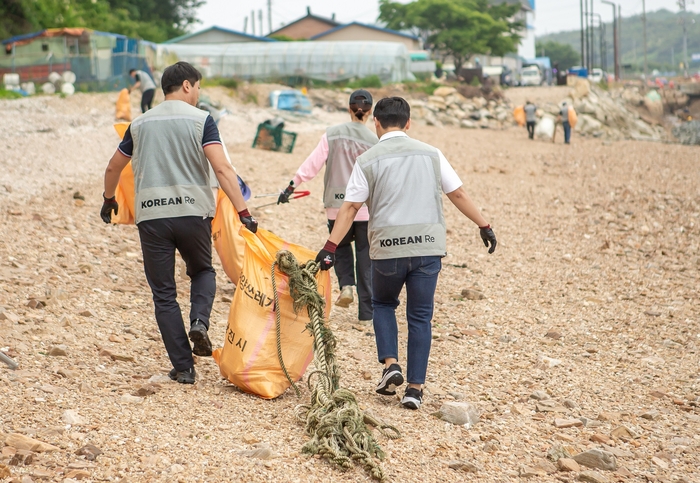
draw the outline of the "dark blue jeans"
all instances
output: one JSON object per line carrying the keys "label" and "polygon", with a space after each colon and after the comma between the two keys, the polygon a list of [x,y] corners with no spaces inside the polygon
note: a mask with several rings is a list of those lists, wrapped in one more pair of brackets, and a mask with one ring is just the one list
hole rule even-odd
{"label": "dark blue jeans", "polygon": [[564,120],[563,124],[564,134],[565,139],[564,140],[567,145],[570,141],[571,133],[571,126],[569,122]]}
{"label": "dark blue jeans", "polygon": [[441,256],[429,256],[379,260],[372,260],[372,300],[374,311],[373,321],[379,362],[383,363],[386,358],[394,358],[398,360],[398,329],[395,310],[399,304],[399,296],[404,285],[406,286],[406,316],[408,327],[407,366],[407,382],[411,384],[424,384],[426,375],[432,337],[431,324],[434,306],[434,297],[438,276],[441,269]]}

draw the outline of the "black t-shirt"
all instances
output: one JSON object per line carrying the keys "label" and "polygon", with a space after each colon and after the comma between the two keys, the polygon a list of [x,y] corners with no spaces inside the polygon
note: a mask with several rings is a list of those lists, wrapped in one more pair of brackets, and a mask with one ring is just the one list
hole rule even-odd
{"label": "black t-shirt", "polygon": [[[222,144],[217,125],[210,114],[206,119],[203,131],[202,148],[210,144]],[[133,153],[133,139],[130,131],[130,127],[129,125],[122,140],[118,147],[119,151],[127,157],[131,158]]]}

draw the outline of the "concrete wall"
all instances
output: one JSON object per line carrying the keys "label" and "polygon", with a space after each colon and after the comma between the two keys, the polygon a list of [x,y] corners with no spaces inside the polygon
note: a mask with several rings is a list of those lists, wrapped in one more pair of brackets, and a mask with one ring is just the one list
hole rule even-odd
{"label": "concrete wall", "polygon": [[274,35],[286,36],[296,40],[307,39],[324,32],[330,30],[333,26],[325,22],[310,17],[306,17],[275,32]]}
{"label": "concrete wall", "polygon": [[318,38],[319,41],[353,41],[357,40],[368,41],[380,41],[399,42],[404,44],[409,51],[421,50],[420,41],[409,38],[404,36],[392,34],[392,33],[365,27],[360,25],[350,25]]}

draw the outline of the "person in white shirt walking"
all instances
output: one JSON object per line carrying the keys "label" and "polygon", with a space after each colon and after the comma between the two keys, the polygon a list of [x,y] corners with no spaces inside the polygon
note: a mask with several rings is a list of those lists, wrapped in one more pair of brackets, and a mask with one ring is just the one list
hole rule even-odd
{"label": "person in white shirt walking", "polygon": [[[298,169],[296,174],[285,190],[279,195],[278,204],[288,202],[289,198],[300,184],[311,180],[326,166],[324,181],[324,204],[326,208],[329,231],[333,229],[338,212],[345,198],[345,189],[354,166],[356,158],[378,142],[376,134],[366,127],[366,121],[370,116],[373,100],[369,92],[361,89],[353,92],[349,99],[350,122],[328,128],[315,149]],[[371,284],[371,267],[367,234],[369,215],[366,205],[361,205],[351,225],[337,247],[335,269],[341,292],[336,302],[336,306],[349,307],[353,300],[353,287],[357,286],[358,300],[358,318],[360,322],[369,324],[372,319]],[[355,257],[353,257],[353,241],[355,245]]]}
{"label": "person in white shirt walking", "polygon": [[402,288],[406,286],[406,317],[408,326],[407,371],[408,386],[401,402],[405,408],[417,409],[421,406],[431,344],[431,320],[433,315],[434,297],[442,257],[446,256],[446,230],[442,205],[442,192],[468,218],[479,227],[482,240],[490,253],[494,252],[497,242],[493,230],[464,190],[461,180],[439,149],[410,138],[406,133],[410,126],[410,106],[402,97],[380,99],[374,110],[374,122],[380,142],[358,157],[346,189],[345,198],[328,241],[315,258],[323,271],[334,265],[336,249],[363,203],[367,204],[370,216],[368,229],[372,275],[373,322],[379,362],[385,365],[376,393],[393,396],[404,379],[398,360],[398,331],[395,313]]}

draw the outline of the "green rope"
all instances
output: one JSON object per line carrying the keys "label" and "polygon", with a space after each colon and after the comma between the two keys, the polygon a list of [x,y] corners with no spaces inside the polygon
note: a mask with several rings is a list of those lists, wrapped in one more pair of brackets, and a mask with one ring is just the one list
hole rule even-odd
{"label": "green rope", "polygon": [[276,341],[278,361],[288,381],[289,381],[295,392],[297,397],[301,397],[301,393],[294,381],[292,379],[283,360],[281,342],[281,316],[278,292],[276,287],[275,270],[276,262],[273,262],[271,269],[271,280],[273,291],[274,304],[276,321]]}
{"label": "green rope", "polygon": [[[320,268],[318,263],[310,261],[300,266],[293,254],[287,251],[279,251],[274,264],[289,277],[289,289],[294,302],[294,309],[297,313],[306,307],[310,320],[307,329],[313,334],[314,363],[316,370],[309,374],[307,383],[311,393],[311,403],[296,407],[296,418],[306,425],[305,431],[311,438],[302,448],[303,452],[320,455],[343,468],[348,468],[356,461],[364,466],[373,478],[382,481],[385,477],[382,467],[375,459],[383,459],[385,455],[367,425],[374,426],[387,438],[396,439],[401,436],[397,428],[383,423],[360,409],[353,392],[339,387],[340,373],[334,357],[337,340],[323,318],[325,301],[319,293],[315,276]],[[278,355],[281,363],[281,351],[278,331]]]}

